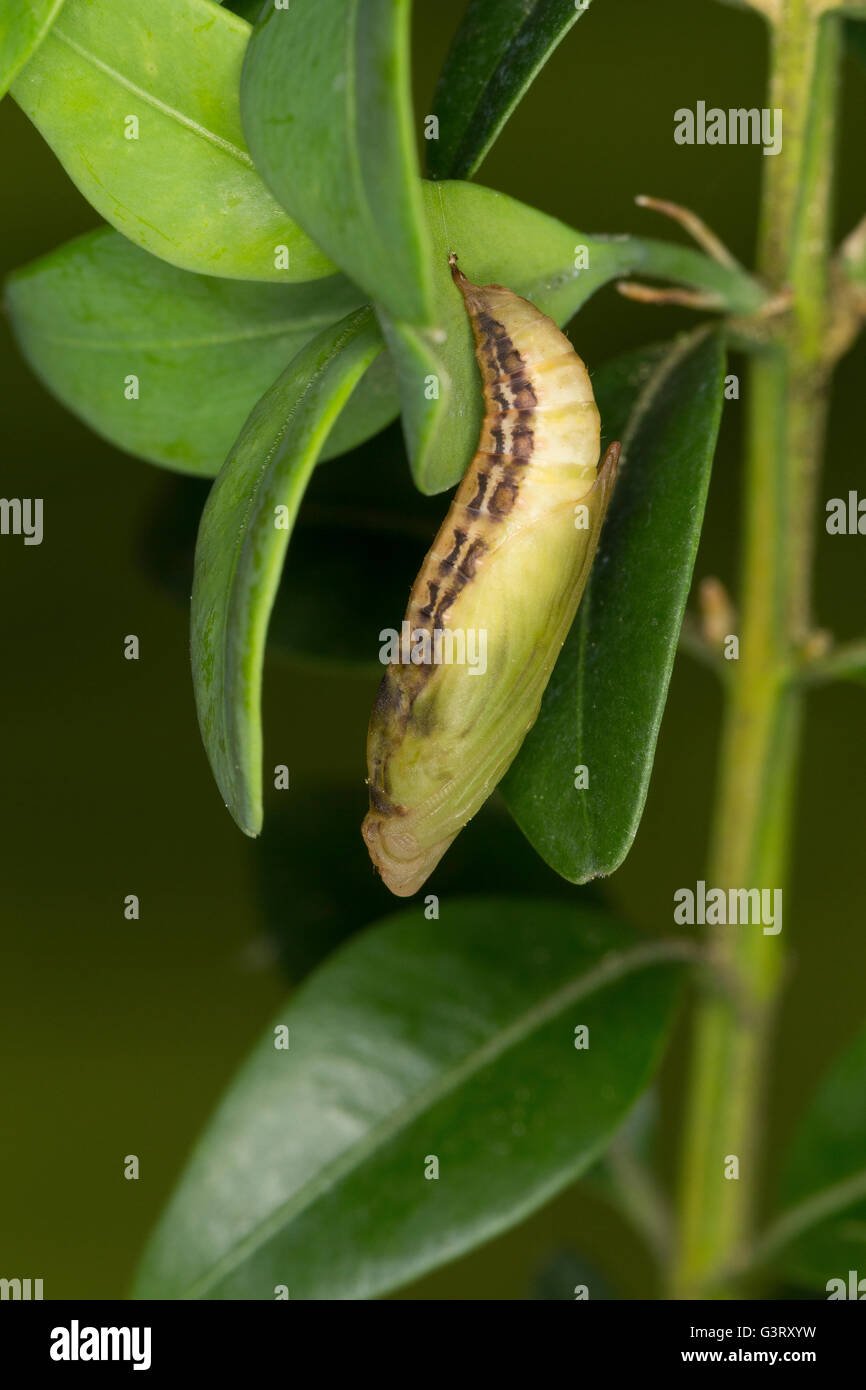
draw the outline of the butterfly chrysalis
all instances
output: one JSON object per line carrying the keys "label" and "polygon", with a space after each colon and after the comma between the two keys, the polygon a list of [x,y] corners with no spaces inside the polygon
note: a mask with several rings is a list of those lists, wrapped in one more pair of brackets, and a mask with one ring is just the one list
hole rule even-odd
{"label": "butterfly chrysalis", "polygon": [[600,420],[586,366],[556,325],[530,302],[499,285],[475,286],[461,273],[452,254],[449,264],[471,320],[485,396],[485,414],[478,448],[413,586],[399,644],[385,673],[371,715],[367,747],[370,808],[361,829],[372,859],[392,893],[406,897],[419,889],[458,833],[479,809],[509,767],[538,714],[542,696],[584,591],[616,472],[620,445],[611,443],[599,470]]}

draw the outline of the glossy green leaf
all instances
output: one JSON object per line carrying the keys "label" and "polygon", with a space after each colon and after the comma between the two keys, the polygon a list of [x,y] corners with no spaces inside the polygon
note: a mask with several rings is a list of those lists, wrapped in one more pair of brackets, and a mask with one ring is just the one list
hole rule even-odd
{"label": "glossy green leaf", "polygon": [[[509,808],[534,847],[555,870],[574,883],[613,872],[625,858],[636,834],[645,800],[699,539],[723,400],[725,360],[720,336],[702,331],[678,343],[647,377],[647,362],[638,353],[599,371],[593,380],[605,437],[624,439],[623,460],[584,600],[543,699],[540,715],[502,786]],[[588,768],[588,787],[576,789],[576,768]]]}
{"label": "glossy green leaf", "polygon": [[[379,631],[398,624],[406,607],[407,579],[417,571],[442,519],[421,515],[413,499],[404,507],[392,496],[389,483],[395,471],[401,473],[411,487],[398,429],[322,469],[315,470],[293,535],[270,628],[270,639],[295,662],[334,670],[361,669],[381,675]],[[366,495],[352,497],[349,474],[354,472]],[[392,453],[392,467],[384,456],[389,447]],[[414,491],[418,502],[427,501]],[[362,391],[366,376],[356,391]]]}
{"label": "glossy green leaf", "polygon": [[[292,535],[268,629],[268,650],[298,666],[342,673],[381,674],[378,632],[398,622],[406,602],[406,576],[415,573],[441,522],[441,503],[418,494],[407,473],[400,429],[395,425],[381,435],[315,471],[307,487]],[[196,538],[208,486],[202,478],[176,477],[165,481],[154,510],[149,514],[137,547],[148,576],[187,612],[192,587]],[[346,417],[373,370],[387,357],[383,352],[355,389],[340,418]],[[387,556],[387,563],[370,564],[371,555]],[[550,876],[544,865],[539,868],[549,886]],[[538,862],[527,846],[527,857]]]}
{"label": "glossy green leaf", "polygon": [[756,311],[766,294],[746,273],[730,270],[688,247],[629,237],[590,237],[506,196],[472,183],[447,182],[423,185],[434,251],[435,330],[424,331],[381,315],[383,328],[398,370],[405,432],[415,481],[424,493],[437,493],[454,485],[461,478],[477,447],[483,412],[483,400],[468,318],[447,266],[449,251],[457,252],[462,270],[477,284],[499,282],[533,301],[562,327],[588,298],[609,281],[629,274],[674,280],[715,295],[719,307],[745,314]]}
{"label": "glossy green leaf", "polygon": [[[151,256],[109,229],[103,229],[78,238],[14,274],[6,284],[6,305],[22,351],[48,388],[94,430],[125,451],[179,471],[215,476],[255,403],[306,342],[364,302],[363,293],[341,276],[287,286],[258,285],[190,274]],[[341,453],[381,430],[400,411],[392,365],[384,353],[358,386],[322,452],[323,459]],[[124,386],[129,375],[138,377],[138,398],[128,400]]]}
{"label": "glossy green leaf", "polygon": [[193,678],[202,737],[218,786],[234,819],[247,834],[256,835],[262,826],[262,796],[260,694],[267,628],[291,531],[307,483],[332,426],[355,386],[383,346],[371,309],[363,308],[323,331],[304,348],[254,409],[215,483],[203,513],[196,552],[191,621]]}
{"label": "glossy green leaf", "polygon": [[0,7],[0,96],[5,94],[18,72],[30,59],[46,35],[61,9],[64,0],[2,0]]}
{"label": "glossy green leaf", "polygon": [[311,279],[331,274],[335,268],[321,251],[287,216],[260,179],[242,136],[238,95],[242,61],[251,30],[245,21],[208,0],[149,0],[143,5],[124,0],[68,0],[46,39],[13,85],[13,96],[55,152],[75,184],[103,217],[135,243],[174,265],[213,276],[285,282]]}
{"label": "glossy green leaf", "polygon": [[281,203],[347,274],[399,318],[423,324],[430,319],[430,253],[423,213],[411,105],[409,40],[410,0],[295,0],[289,8],[264,10],[255,30],[244,65],[241,97],[245,132],[259,170]]}
{"label": "glossy green leaf", "polygon": [[[514,1225],[581,1173],[597,1156],[653,1073],[669,1025],[677,981],[676,945],[645,942],[604,913],[531,899],[457,898],[432,926],[419,908],[407,910],[364,932],[330,959],[280,1011],[230,1089],[202,1140],[145,1256],[134,1293],[143,1298],[273,1299],[276,1286],[287,1286],[290,1299],[366,1299],[383,1295]],[[589,1029],[590,1048],[575,1049],[574,1029],[582,1023]],[[439,1181],[424,1180],[429,1154],[439,1158]],[[275,1027],[289,1028],[289,1049],[275,1048]]]}
{"label": "glossy green leaf", "polygon": [[781,1249],[774,1262],[797,1281],[823,1289],[831,1278],[847,1279],[851,1268],[866,1278],[866,1071],[866,1029],[859,1034],[830,1069],[796,1131],[780,1184],[781,1205],[786,1209],[774,1228],[774,1246]]}
{"label": "glossy green leaf", "polygon": [[428,165],[433,178],[469,178],[477,170],[505,124],[544,64],[589,4],[576,5],[572,0],[483,0],[471,0],[451,46],[435,92],[432,109],[439,119],[439,138],[428,143]]}

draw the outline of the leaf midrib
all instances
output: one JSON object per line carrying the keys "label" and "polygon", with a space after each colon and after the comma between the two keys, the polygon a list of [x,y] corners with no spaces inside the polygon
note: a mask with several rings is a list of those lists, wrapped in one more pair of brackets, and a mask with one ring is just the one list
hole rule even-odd
{"label": "leaf midrib", "polygon": [[550,48],[545,50],[528,71],[524,71],[520,84],[487,133],[482,145],[478,145],[473,137],[473,125],[481,117],[500,76],[502,68],[527,30],[531,32],[541,0],[535,0],[533,7],[516,26],[502,48],[479,93],[452,162],[452,167],[459,167],[462,159],[469,159],[469,165],[463,174],[450,176],[471,179],[482,163],[528,89],[583,11],[576,11]]}
{"label": "leaf midrib", "polygon": [[693,947],[687,942],[668,940],[609,955],[591,970],[540,1000],[457,1064],[447,1069],[369,1129],[361,1139],[342,1151],[281,1204],[178,1297],[195,1300],[220,1283],[252,1254],[354,1169],[405,1129],[423,1112],[451,1094],[463,1083],[580,999],[615,982],[643,966],[683,961],[693,958]]}
{"label": "leaf midrib", "polygon": [[250,170],[255,171],[254,162],[250,154],[224,137],[209,129],[129,79],[63,32],[62,21],[57,20],[46,43],[55,38],[79,55],[85,61],[101,71],[113,81],[139,98],[158,112],[190,130]]}

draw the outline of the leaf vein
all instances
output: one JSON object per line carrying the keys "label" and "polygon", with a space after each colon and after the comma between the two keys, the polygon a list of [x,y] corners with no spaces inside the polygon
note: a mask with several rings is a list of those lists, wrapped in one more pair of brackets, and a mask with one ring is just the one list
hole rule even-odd
{"label": "leaf vein", "polygon": [[113,81],[124,88],[159,112],[189,129],[251,170],[256,167],[248,152],[196,121],[131,80],[63,32],[59,21],[52,30],[51,38],[56,38],[76,53],[87,63],[100,70]]}

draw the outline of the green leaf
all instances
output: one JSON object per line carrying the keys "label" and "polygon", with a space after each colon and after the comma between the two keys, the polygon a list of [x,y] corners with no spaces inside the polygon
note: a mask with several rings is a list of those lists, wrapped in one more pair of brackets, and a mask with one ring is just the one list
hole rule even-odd
{"label": "green leaf", "polygon": [[824,1288],[831,1278],[847,1279],[849,1269],[856,1269],[866,1278],[866,1106],[864,1102],[864,1079],[866,1075],[866,1033],[864,1029],[834,1063],[798,1127],[780,1182],[780,1199],[786,1209],[774,1226],[771,1244],[778,1253],[773,1263],[806,1285]]}
{"label": "green leaf", "polygon": [[[406,604],[406,576],[415,573],[441,522],[441,503],[418,494],[407,473],[401,434],[396,425],[363,446],[313,472],[293,532],[268,630],[268,651],[299,666],[337,673],[381,674],[378,632],[399,622]],[[208,492],[205,479],[177,476],[165,482],[155,508],[149,513],[137,548],[150,579],[187,612],[192,588],[197,530]],[[361,380],[340,417],[344,419],[379,363],[388,360],[383,352]],[[527,860],[538,864],[542,880],[550,887],[550,875],[512,828],[525,847]],[[370,565],[370,556],[388,554],[388,563]],[[360,841],[367,873],[369,860]]]}
{"label": "green leaf", "polygon": [[[132,454],[179,471],[215,476],[255,403],[306,342],[364,302],[364,294],[340,275],[300,285],[275,286],[236,282],[184,272],[140,250],[113,231],[104,229],[82,236],[14,274],[7,283],[6,301],[18,342],[34,370],[61,401],[110,442]],[[361,381],[323,450],[324,459],[344,451],[381,430],[400,411],[392,365],[384,354]],[[131,373],[139,378],[139,399],[126,399],[124,382]]]}
{"label": "green leaf", "polygon": [[[635,837],[646,798],[658,735],[697,550],[723,400],[725,360],[721,337],[702,330],[677,344],[646,378],[658,349],[645,359],[638,353],[599,371],[593,380],[605,437],[624,439],[623,460],[585,597],[546,691],[538,719],[501,787],[519,826],[548,864],[573,883],[612,873],[623,861]],[[588,787],[575,788],[577,767],[588,768]],[[641,381],[646,383],[629,411]]]}
{"label": "green leaf", "polygon": [[4,95],[19,71],[30,59],[46,35],[61,9],[64,0],[4,0],[0,12],[0,96]]}
{"label": "green leaf", "polygon": [[[333,273],[334,266],[276,203],[258,175],[242,135],[238,95],[241,66],[250,31],[245,21],[207,0],[148,0],[146,5],[123,0],[66,0],[61,16],[13,86],[13,96],[49,144],[78,188],[106,220],[138,245],[176,266],[214,276],[283,282],[312,279]],[[278,247],[287,248],[289,268],[278,268]],[[138,120],[137,138],[128,138],[131,116]]]}
{"label": "green leaf", "polygon": [[[414,501],[425,502],[415,490],[413,499],[403,506],[391,497],[391,477],[398,471],[410,486],[399,429],[377,438],[367,451],[356,451],[325,469],[316,469],[292,538],[268,638],[297,663],[312,664],[332,670],[361,669],[381,676],[378,633],[384,628],[398,626],[406,605],[407,579],[417,571],[442,518],[423,517]],[[352,498],[349,474],[354,472],[366,495]],[[362,390],[369,372],[356,390]],[[385,455],[390,450],[392,467]]]}
{"label": "green leaf", "polygon": [[365,307],[323,331],[302,350],[254,409],[215,483],[203,513],[196,552],[191,618],[193,679],[202,736],[214,775],[231,814],[246,834],[258,835],[262,820],[260,693],[266,634],[290,533],[306,486],[323,445],[345,402],[383,345],[371,310]]}
{"label": "green leaf", "polygon": [[[411,908],[364,932],[330,959],[280,1011],[230,1089],[202,1140],[145,1256],[134,1293],[141,1298],[273,1299],[276,1285],[288,1286],[290,1299],[366,1299],[386,1294],[516,1224],[579,1175],[601,1151],[654,1070],[669,1026],[678,974],[677,943],[647,943],[603,913],[534,899],[452,899],[435,925]],[[574,1029],[581,1023],[589,1029],[590,1048],[575,1049]],[[424,1179],[429,1154],[439,1158],[439,1181]],[[289,1028],[289,1050],[276,1048],[274,1027]]]}
{"label": "green leaf", "polygon": [[572,0],[495,0],[471,0],[452,43],[435,92],[432,109],[439,119],[439,139],[429,142],[428,165],[433,178],[469,178],[477,170],[508,119],[549,57],[591,1],[581,8]]}
{"label": "green leaf", "polygon": [[259,170],[281,203],[349,276],[398,317],[420,324],[430,320],[430,254],[423,214],[411,105],[409,40],[410,0],[329,0],[328,4],[293,3],[288,9],[267,9],[254,31],[244,66],[241,95],[244,127]]}
{"label": "green leaf", "polygon": [[399,416],[400,410],[398,387],[393,359],[387,351],[382,351],[367,371],[333,426],[320,456],[320,461],[327,461],[348,453],[376,435]]}
{"label": "green leaf", "polygon": [[[730,270],[688,247],[628,237],[590,237],[506,196],[474,184],[447,182],[423,185],[434,252],[435,330],[426,331],[379,314],[399,374],[405,434],[416,485],[431,495],[451,487],[462,477],[477,447],[484,410],[469,320],[449,272],[448,253],[457,252],[463,272],[477,284],[501,283],[533,301],[562,327],[602,285],[631,273],[675,280],[715,296],[719,307],[745,314],[753,313],[765,299],[765,292],[744,273]],[[432,394],[430,380],[435,379],[438,395]]]}

